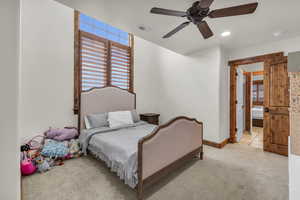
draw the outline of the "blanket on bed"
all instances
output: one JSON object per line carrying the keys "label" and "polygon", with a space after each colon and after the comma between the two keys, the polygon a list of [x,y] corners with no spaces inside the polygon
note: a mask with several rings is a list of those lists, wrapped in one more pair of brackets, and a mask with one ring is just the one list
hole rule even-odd
{"label": "blanket on bed", "polygon": [[125,127],[111,128],[105,127],[101,128],[86,130],[83,131],[80,136],[80,143],[81,143],[83,152],[86,153],[88,149],[97,157],[104,161],[112,171],[116,172],[121,179],[125,181],[126,184],[133,188],[137,185],[137,159],[138,141],[145,136],[149,135],[157,126],[143,122],[139,122]]}

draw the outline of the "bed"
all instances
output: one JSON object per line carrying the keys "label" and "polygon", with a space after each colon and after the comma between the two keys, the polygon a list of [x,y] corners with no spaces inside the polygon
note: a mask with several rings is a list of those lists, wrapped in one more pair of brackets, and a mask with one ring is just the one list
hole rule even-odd
{"label": "bed", "polygon": [[185,162],[196,157],[203,159],[203,124],[195,119],[182,116],[174,118],[167,123],[160,126],[153,125],[142,121],[137,122],[127,126],[115,128],[104,127],[86,130],[85,128],[84,117],[90,114],[96,113],[133,110],[136,108],[136,96],[135,94],[116,87],[105,87],[103,88],[94,88],[81,94],[79,119],[80,141],[83,147],[83,151],[93,155],[97,158],[105,162],[108,167],[114,172],[128,185],[136,190],[138,199],[143,199],[144,189],[152,184]]}
{"label": "bed", "polygon": [[255,106],[253,107],[252,108],[252,125],[256,127],[263,127],[263,121],[264,111],[264,107],[262,106]]}

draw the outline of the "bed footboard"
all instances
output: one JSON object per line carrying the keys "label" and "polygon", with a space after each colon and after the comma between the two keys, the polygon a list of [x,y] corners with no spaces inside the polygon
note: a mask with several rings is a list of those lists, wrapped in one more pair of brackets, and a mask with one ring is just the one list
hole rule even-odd
{"label": "bed footboard", "polygon": [[143,199],[143,193],[145,186],[150,185],[161,177],[180,165],[184,162],[199,155],[202,160],[203,156],[203,124],[195,119],[193,119],[186,117],[178,117],[165,124],[160,126],[149,135],[140,140],[138,146],[138,186],[137,191],[139,200]]}

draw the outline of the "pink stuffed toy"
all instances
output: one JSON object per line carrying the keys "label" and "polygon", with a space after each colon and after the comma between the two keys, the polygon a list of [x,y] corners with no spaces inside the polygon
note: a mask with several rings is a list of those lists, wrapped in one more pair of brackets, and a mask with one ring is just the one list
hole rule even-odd
{"label": "pink stuffed toy", "polygon": [[76,128],[74,127],[66,127],[62,129],[59,128],[55,129],[53,129],[51,128],[44,133],[47,138],[49,139],[53,139],[59,141],[69,140],[75,138],[78,134],[78,132]]}

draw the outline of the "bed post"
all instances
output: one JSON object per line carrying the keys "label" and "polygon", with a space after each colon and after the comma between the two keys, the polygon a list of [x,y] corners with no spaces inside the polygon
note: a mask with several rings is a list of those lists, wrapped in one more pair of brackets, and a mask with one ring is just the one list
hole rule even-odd
{"label": "bed post", "polygon": [[203,149],[203,145],[202,143],[200,155],[200,160],[203,160],[203,153],[204,155]]}
{"label": "bed post", "polygon": [[203,133],[203,124],[202,122],[201,133],[202,137],[201,135],[202,138],[202,142],[200,156],[200,160],[203,160],[204,151],[203,150],[203,136],[204,138]]}
{"label": "bed post", "polygon": [[138,144],[138,172],[137,170],[138,174],[138,178],[137,193],[137,199],[139,200],[143,200],[143,192],[144,190],[143,185],[142,168],[142,163],[143,165],[142,160],[143,160],[142,157],[142,140],[140,140]]}
{"label": "bed post", "polygon": [[139,200],[143,200],[143,184],[142,183],[140,184],[139,182],[138,186],[137,195],[137,199]]}

